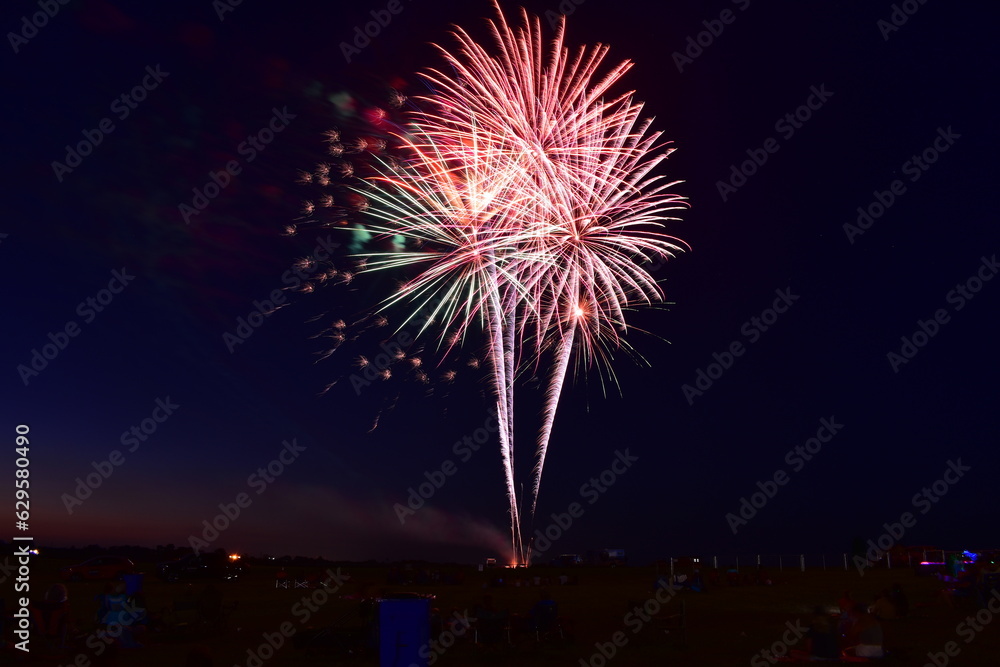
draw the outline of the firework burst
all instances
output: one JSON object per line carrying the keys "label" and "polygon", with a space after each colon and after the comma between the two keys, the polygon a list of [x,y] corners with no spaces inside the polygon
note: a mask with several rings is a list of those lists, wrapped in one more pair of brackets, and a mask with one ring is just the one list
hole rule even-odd
{"label": "firework burst", "polygon": [[[530,507],[533,515],[560,395],[574,358],[582,366],[610,362],[610,352],[625,345],[627,310],[663,301],[663,291],[645,266],[674,256],[686,246],[662,230],[670,212],[686,206],[683,198],[668,191],[679,182],[651,174],[672,150],[641,116],[643,107],[630,93],[609,93],[632,65],[626,61],[606,68],[607,46],[568,48],[563,17],[551,38],[545,37],[539,19],[521,10],[519,26],[511,26],[495,4],[497,18],[488,22],[491,39],[483,45],[459,27],[453,32],[458,48],[437,47],[447,67],[421,73],[431,92],[418,97],[409,124],[394,134],[398,157],[375,158],[370,165],[373,174],[359,180],[352,193],[364,202],[367,229],[378,237],[402,240],[372,254],[358,272],[402,270],[413,274],[376,311],[405,303],[409,313],[430,313],[421,332],[433,321],[442,328],[437,348],[452,351],[485,332],[485,358],[500,423],[500,443],[510,509],[513,561],[525,562],[529,557],[521,540],[521,513],[514,494],[514,383],[519,371],[537,372],[545,360],[551,361],[536,449]],[[314,182],[327,180],[333,168],[326,164],[302,178]],[[363,151],[334,133],[328,137],[331,144]],[[346,162],[337,168],[343,178],[355,174]],[[380,152],[385,142],[373,143]]]}

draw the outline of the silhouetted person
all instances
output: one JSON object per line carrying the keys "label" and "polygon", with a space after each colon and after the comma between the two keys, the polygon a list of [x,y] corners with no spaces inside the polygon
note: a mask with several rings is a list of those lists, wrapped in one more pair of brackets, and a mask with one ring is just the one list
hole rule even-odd
{"label": "silhouetted person", "polygon": [[851,621],[847,630],[845,650],[858,657],[877,658],[884,657],[883,642],[883,634],[881,625],[877,619],[868,613],[866,606],[862,603],[857,603],[851,612],[850,617]]}
{"label": "silhouetted person", "polygon": [[48,590],[43,600],[32,603],[32,615],[38,632],[51,647],[60,649],[67,648],[67,642],[73,631],[73,626],[68,599],[68,592],[65,586],[61,584],[54,584]]}
{"label": "silhouetted person", "polygon": [[908,615],[909,607],[909,603],[899,583],[894,583],[889,593],[889,598],[892,602],[895,608],[896,612],[898,618],[904,618]]}
{"label": "silhouetted person", "polygon": [[837,660],[839,656],[839,644],[838,629],[835,622],[821,605],[814,608],[809,630],[807,634],[809,641],[809,659],[814,660]]}

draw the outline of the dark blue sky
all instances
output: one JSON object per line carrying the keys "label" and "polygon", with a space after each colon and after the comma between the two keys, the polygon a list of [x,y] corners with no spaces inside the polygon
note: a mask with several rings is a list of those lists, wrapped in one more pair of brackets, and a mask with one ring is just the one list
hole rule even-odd
{"label": "dark blue sky", "polygon": [[[306,293],[284,289],[285,304],[238,346],[223,341],[260,301],[296,282],[286,273],[331,232],[304,226],[294,238],[282,234],[308,196],[295,174],[326,158],[323,131],[359,132],[391,84],[410,96],[421,93],[415,70],[441,64],[428,43],[448,44],[453,22],[478,31],[490,4],[410,2],[347,65],[343,45],[386,4],[244,2],[220,19],[211,2],[119,3],[73,0],[26,41],[6,36],[6,213],[0,223],[0,262],[6,312],[1,422],[12,444],[15,424],[31,425],[32,532],[45,543],[184,543],[242,492],[252,501],[212,545],[231,549],[360,559],[414,557],[480,559],[505,545],[506,507],[496,435],[465,461],[453,445],[487,423],[486,376],[466,363],[478,351],[473,340],[446,368],[459,369],[453,382],[407,383],[402,374],[355,389],[350,380],[356,355],[374,357],[398,324],[368,331],[321,362],[324,326],[339,318],[351,323],[392,288],[391,280],[367,278]],[[631,342],[651,366],[615,360],[622,395],[581,379],[569,386],[556,420],[535,529],[578,500],[585,510],[549,553],[624,546],[637,560],[682,553],[841,553],[855,537],[876,538],[906,510],[918,517],[902,541],[956,547],[995,546],[997,445],[997,310],[1000,280],[987,281],[1000,246],[995,220],[997,64],[982,8],[928,3],[890,31],[891,3],[679,2],[657,6],[586,0],[569,17],[569,42],[610,44],[611,58],[637,61],[620,90],[633,89],[677,150],[663,167],[692,205],[669,229],[693,249],[658,270],[671,306],[634,313]],[[450,459],[455,474],[402,526],[393,506]],[[781,471],[788,481],[734,536],[726,516]],[[538,383],[524,378],[517,403],[520,451],[527,453],[538,411]],[[180,207],[233,159],[240,170],[187,225]],[[120,465],[70,515],[66,497],[117,449]],[[969,468],[925,514],[913,498],[959,460]],[[581,488],[626,450],[638,460],[604,494]],[[36,376],[17,370],[68,326],[75,333]],[[887,357],[938,313],[937,330],[906,364]],[[792,451],[816,435],[824,420],[843,425],[809,461]],[[52,167],[87,134],[102,140],[71,172]],[[20,31],[37,4],[19,1],[4,10],[3,32]],[[861,232],[845,230],[862,209],[888,207]],[[740,353],[721,374],[709,365],[737,342]],[[256,148],[242,143],[270,123],[274,141]],[[270,483],[259,473],[284,450],[285,462]],[[3,489],[13,480],[13,456],[0,460]],[[742,181],[731,172],[756,155],[758,163]],[[559,11],[555,1],[526,3],[533,12]],[[717,378],[695,395],[700,370]],[[120,98],[145,84],[133,105]]]}

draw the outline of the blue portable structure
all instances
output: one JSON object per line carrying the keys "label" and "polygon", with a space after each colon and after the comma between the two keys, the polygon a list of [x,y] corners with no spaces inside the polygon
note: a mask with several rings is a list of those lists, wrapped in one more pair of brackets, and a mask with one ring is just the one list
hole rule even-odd
{"label": "blue portable structure", "polygon": [[379,667],[427,667],[429,654],[431,597],[411,595],[379,599]]}

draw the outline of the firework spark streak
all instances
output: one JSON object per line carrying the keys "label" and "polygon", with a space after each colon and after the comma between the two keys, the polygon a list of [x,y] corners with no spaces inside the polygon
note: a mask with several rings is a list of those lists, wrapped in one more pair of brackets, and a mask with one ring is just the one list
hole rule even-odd
{"label": "firework spark streak", "polygon": [[443,331],[437,347],[447,352],[481,331],[485,334],[486,358],[500,425],[499,436],[510,509],[513,561],[526,563],[514,478],[514,380],[519,373],[535,372],[550,361],[530,502],[533,516],[558,404],[570,367],[585,368],[597,363],[612,379],[611,354],[616,349],[632,350],[624,340],[626,310],[663,301],[662,288],[644,266],[676,255],[686,244],[662,231],[667,212],[687,206],[683,198],[667,191],[679,182],[650,174],[672,151],[640,116],[643,106],[629,94],[607,94],[632,65],[628,61],[603,69],[608,46],[570,48],[565,45],[565,17],[550,38],[544,38],[539,19],[522,10],[520,26],[509,25],[496,4],[497,19],[488,21],[492,41],[482,45],[459,27],[453,33],[458,49],[437,48],[448,67],[422,73],[431,93],[416,99],[420,109],[397,136],[402,160],[377,160],[374,176],[365,177],[354,191],[368,200],[366,228],[384,238],[405,239],[391,250],[368,254],[364,272],[406,268],[416,273],[379,306],[379,310],[405,302],[410,313],[429,310]]}

